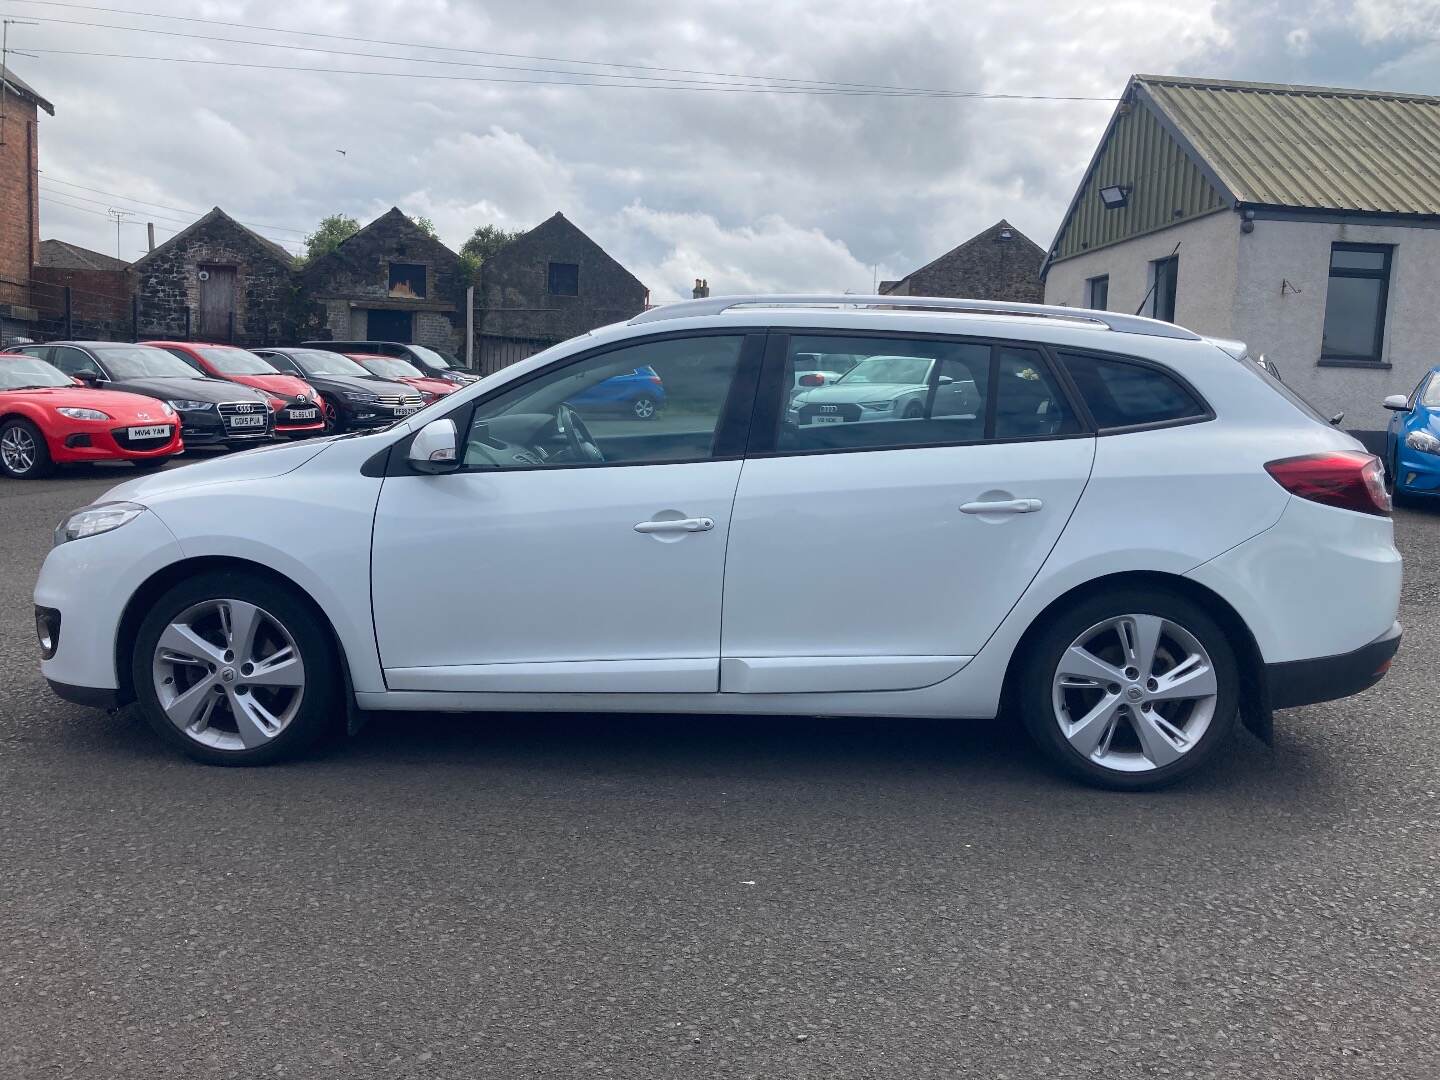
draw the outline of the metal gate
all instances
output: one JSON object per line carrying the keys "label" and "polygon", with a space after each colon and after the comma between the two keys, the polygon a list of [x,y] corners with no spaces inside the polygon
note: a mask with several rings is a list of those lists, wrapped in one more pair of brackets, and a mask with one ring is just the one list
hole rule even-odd
{"label": "metal gate", "polygon": [[554,342],[545,340],[482,336],[478,339],[477,362],[481,374],[490,374],[541,351],[550,346]]}

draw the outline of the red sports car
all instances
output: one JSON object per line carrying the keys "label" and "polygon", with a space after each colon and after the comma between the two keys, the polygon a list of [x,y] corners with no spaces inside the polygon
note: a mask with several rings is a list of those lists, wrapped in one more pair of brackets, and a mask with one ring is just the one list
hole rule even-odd
{"label": "red sports car", "polygon": [[159,465],[183,449],[178,419],[170,404],[136,394],[88,388],[46,362],[28,355],[0,353],[0,473],[13,478],[36,478],[50,473],[56,464],[105,460],[129,460],[142,467]]}
{"label": "red sports car", "polygon": [[248,386],[265,393],[274,412],[274,433],[278,435],[305,436],[321,433],[325,427],[321,396],[303,379],[279,371],[266,360],[246,350],[234,346],[199,342],[148,341],[144,344],[167,350],[208,376]]}
{"label": "red sports car", "polygon": [[348,357],[361,365],[373,376],[387,381],[406,383],[421,392],[424,403],[428,404],[440,397],[446,396],[462,388],[460,384],[427,376],[407,361],[393,357],[361,353],[345,353]]}

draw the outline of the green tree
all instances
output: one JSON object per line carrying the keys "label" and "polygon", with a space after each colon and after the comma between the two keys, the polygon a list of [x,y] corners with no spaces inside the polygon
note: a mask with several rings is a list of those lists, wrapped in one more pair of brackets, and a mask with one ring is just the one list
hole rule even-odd
{"label": "green tree", "polygon": [[484,262],[505,246],[522,235],[527,230],[521,229],[512,230],[486,223],[477,227],[463,245],[460,251],[461,261],[469,281],[473,282],[477,280],[479,271]]}
{"label": "green tree", "polygon": [[413,223],[424,233],[430,238],[438,240],[438,234],[433,222],[430,218],[423,216],[412,218]]}
{"label": "green tree", "polygon": [[314,233],[308,234],[305,238],[305,252],[301,259],[302,264],[315,260],[335,249],[341,243],[360,230],[360,224],[357,219],[338,213],[334,213],[323,218]]}

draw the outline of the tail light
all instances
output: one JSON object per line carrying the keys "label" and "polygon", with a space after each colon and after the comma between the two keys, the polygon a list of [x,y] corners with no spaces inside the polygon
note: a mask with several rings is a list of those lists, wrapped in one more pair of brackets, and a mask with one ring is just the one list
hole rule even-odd
{"label": "tail light", "polygon": [[798,385],[804,387],[816,387],[823,386],[825,382],[824,376],[819,374],[802,374],[798,380]]}
{"label": "tail light", "polygon": [[661,385],[662,380],[658,374],[652,374],[647,378],[653,385]]}
{"label": "tail light", "polygon": [[1372,515],[1389,515],[1392,501],[1385,489],[1383,464],[1376,456],[1357,451],[1335,451],[1288,458],[1265,463],[1266,470],[1280,485],[1295,496],[1320,503]]}

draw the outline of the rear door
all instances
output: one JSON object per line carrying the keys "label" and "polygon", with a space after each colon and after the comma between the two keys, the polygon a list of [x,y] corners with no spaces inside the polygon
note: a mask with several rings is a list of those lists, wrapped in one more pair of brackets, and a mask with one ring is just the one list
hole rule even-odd
{"label": "rear door", "polygon": [[[981,648],[1032,580],[1060,536],[1088,480],[1095,449],[1047,356],[1035,345],[921,335],[772,334],[751,445],[735,500],[725,580],[721,689],[739,693],[824,692],[910,689],[932,684],[959,670]],[[788,406],[795,356],[810,353],[925,357],[933,361],[921,416],[886,415],[880,400],[865,403],[857,418],[829,423]]]}

